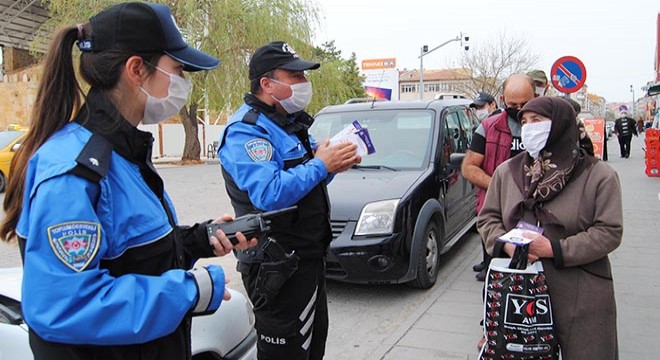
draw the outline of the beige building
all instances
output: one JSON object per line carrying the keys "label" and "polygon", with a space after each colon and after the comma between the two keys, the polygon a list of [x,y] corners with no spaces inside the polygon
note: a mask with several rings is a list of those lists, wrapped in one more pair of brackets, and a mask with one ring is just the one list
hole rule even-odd
{"label": "beige building", "polygon": [[36,98],[41,67],[34,64],[35,60],[24,50],[8,47],[3,47],[3,74],[0,84],[0,121],[0,130],[4,130],[11,124],[17,124],[25,127],[29,126],[31,112]]}
{"label": "beige building", "polygon": [[[442,69],[438,70],[424,70],[424,75],[423,80],[424,88],[423,99],[429,100],[434,98],[438,94],[454,93],[462,95],[467,98],[471,98],[473,94],[465,94],[463,89],[467,89],[469,85],[469,78],[465,69]],[[420,100],[420,73],[418,69],[413,70],[407,70],[399,71],[399,100]]]}

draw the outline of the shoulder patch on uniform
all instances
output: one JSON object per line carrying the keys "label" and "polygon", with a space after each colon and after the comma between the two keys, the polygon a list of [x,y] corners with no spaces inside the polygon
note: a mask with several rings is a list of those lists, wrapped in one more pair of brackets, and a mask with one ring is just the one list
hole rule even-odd
{"label": "shoulder patch on uniform", "polygon": [[47,232],[50,244],[56,256],[66,265],[75,271],[79,272],[85,269],[90,263],[98,251],[100,243],[100,231],[101,227],[99,223],[87,222],[68,222],[58,224],[48,227]]}
{"label": "shoulder patch on uniform", "polygon": [[269,141],[261,138],[248,141],[245,145],[245,148],[248,154],[253,161],[257,162],[270,161],[272,157],[273,150],[272,145]]}

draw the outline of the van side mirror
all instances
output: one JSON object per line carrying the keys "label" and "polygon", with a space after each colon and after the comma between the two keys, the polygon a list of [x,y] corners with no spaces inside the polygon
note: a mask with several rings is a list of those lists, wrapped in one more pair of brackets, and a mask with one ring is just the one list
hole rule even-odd
{"label": "van side mirror", "polygon": [[15,144],[11,147],[11,151],[13,152],[16,152],[21,146],[21,144],[19,143]]}
{"label": "van side mirror", "polygon": [[462,162],[466,155],[465,153],[451,153],[449,157],[449,167],[452,168],[456,168],[460,169]]}

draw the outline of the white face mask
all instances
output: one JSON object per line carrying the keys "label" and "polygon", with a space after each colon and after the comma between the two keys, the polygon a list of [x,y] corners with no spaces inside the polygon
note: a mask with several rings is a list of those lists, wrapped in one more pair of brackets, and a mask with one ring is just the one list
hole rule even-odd
{"label": "white face mask", "polygon": [[546,88],[544,87],[536,86],[535,91],[535,93],[539,96],[544,96],[546,91]]}
{"label": "white face mask", "polygon": [[170,82],[168,90],[168,95],[164,98],[156,98],[149,94],[144,88],[140,87],[141,91],[147,95],[144,113],[142,124],[156,124],[166,120],[177,114],[183,107],[186,103],[190,94],[192,88],[191,81],[183,78],[177,75],[171,74],[158,67],[155,68],[170,77]]}
{"label": "white face mask", "polygon": [[487,108],[485,106],[483,109],[479,109],[475,111],[475,114],[478,119],[480,121],[484,119],[488,116],[489,112]]}
{"label": "white face mask", "polygon": [[537,158],[546,145],[550,132],[552,121],[542,121],[540,122],[530,123],[522,126],[521,135],[522,142],[526,150],[532,158]]}
{"label": "white face mask", "polygon": [[307,107],[311,101],[312,97],[312,86],[309,81],[295,84],[292,85],[281,82],[274,79],[269,79],[273,81],[290,87],[292,93],[290,97],[282,100],[278,99],[273,96],[272,97],[279,102],[282,107],[288,114],[292,114],[301,111]]}

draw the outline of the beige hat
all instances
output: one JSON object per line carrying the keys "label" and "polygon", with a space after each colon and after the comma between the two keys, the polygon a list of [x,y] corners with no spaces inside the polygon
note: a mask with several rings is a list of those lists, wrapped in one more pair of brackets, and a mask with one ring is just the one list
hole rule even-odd
{"label": "beige hat", "polygon": [[532,70],[527,73],[527,76],[529,76],[536,82],[538,82],[546,84],[548,83],[548,79],[544,71],[543,70],[535,69],[536,70]]}

